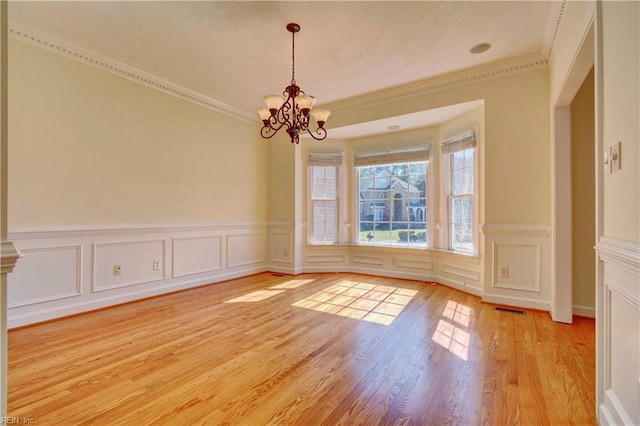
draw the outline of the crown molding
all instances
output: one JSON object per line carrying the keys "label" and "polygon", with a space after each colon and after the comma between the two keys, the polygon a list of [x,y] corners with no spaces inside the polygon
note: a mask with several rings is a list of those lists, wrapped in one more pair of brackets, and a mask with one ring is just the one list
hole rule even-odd
{"label": "crown molding", "polygon": [[387,103],[442,90],[519,73],[536,69],[547,67],[550,62],[540,53],[536,53],[469,69],[419,81],[411,84],[399,86],[326,104],[322,106],[331,109],[332,113],[344,112],[379,104]]}
{"label": "crown molding", "polygon": [[557,40],[557,37],[561,27],[566,7],[567,0],[562,0],[558,6],[556,19],[555,24],[553,31],[550,35],[550,40],[548,45],[548,49],[544,52],[545,58],[550,59]]}
{"label": "crown molding", "polygon": [[8,30],[10,37],[36,46],[82,63],[93,66],[108,72],[193,103],[198,105],[233,117],[248,122],[257,123],[256,117],[238,109],[159,77],[126,64],[57,39],[53,37],[21,25],[12,24]]}

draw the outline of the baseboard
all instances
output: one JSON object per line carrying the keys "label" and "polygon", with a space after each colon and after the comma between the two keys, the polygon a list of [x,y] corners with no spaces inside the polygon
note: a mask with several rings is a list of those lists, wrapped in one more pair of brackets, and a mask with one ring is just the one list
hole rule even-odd
{"label": "baseboard", "polygon": [[85,301],[47,309],[40,309],[30,312],[11,316],[7,322],[7,328],[9,329],[65,317],[113,306],[171,293],[183,290],[210,285],[267,271],[267,268],[262,266],[251,268],[243,269],[207,277],[200,278],[193,280],[187,280],[164,285],[150,289],[105,297],[103,297],[97,300]]}
{"label": "baseboard", "polygon": [[595,307],[591,307],[575,305],[573,307],[573,314],[579,316],[590,318],[595,318],[596,316],[596,312]]}
{"label": "baseboard", "polygon": [[525,308],[540,310],[545,311],[550,311],[550,306],[549,302],[515,297],[499,295],[484,294],[482,297],[482,300],[487,303]]}

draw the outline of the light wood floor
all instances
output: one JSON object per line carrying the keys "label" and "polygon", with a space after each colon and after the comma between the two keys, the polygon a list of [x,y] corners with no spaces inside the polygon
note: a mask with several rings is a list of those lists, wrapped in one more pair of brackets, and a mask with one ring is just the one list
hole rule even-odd
{"label": "light wood floor", "polygon": [[595,424],[595,373],[594,320],[577,317],[573,326],[551,322],[548,313],[527,311],[524,315],[500,311],[476,298],[441,285],[352,274],[313,274],[280,277],[265,273],[15,330],[9,331],[9,416],[29,417],[38,425],[126,425],[164,424],[179,425],[226,424],[258,425],[269,424],[455,424],[537,425],[548,424]]}

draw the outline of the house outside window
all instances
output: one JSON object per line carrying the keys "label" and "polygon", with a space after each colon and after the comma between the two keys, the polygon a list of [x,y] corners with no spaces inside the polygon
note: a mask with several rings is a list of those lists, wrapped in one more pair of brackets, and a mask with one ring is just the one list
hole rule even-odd
{"label": "house outside window", "polygon": [[338,242],[338,170],[342,163],[342,154],[309,154],[308,158],[309,178],[310,209],[309,222],[309,242],[317,244],[334,243]]}
{"label": "house outside window", "polygon": [[477,222],[476,217],[477,199],[475,178],[476,170],[476,141],[474,132],[468,132],[455,138],[445,141],[442,146],[443,162],[446,170],[447,198],[447,229],[448,249],[455,251],[469,253],[477,253]]}
{"label": "house outside window", "polygon": [[431,152],[427,147],[405,151],[364,154],[355,154],[354,161],[358,183],[358,215],[359,223],[356,241],[361,244],[413,247],[427,247],[427,167]]}

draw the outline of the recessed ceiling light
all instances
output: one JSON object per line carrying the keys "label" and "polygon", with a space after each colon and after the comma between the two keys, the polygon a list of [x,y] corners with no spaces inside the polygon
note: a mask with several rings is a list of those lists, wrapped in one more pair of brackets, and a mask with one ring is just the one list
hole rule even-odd
{"label": "recessed ceiling light", "polygon": [[483,53],[490,49],[493,46],[489,43],[485,42],[476,45],[471,48],[470,51],[473,54],[478,54]]}

